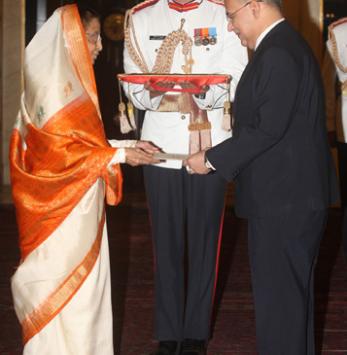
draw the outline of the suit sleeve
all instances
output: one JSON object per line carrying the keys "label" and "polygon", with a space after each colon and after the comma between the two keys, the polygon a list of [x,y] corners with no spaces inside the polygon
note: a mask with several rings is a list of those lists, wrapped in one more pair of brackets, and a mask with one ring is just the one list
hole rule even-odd
{"label": "suit sleeve", "polygon": [[[246,93],[251,95],[249,103],[253,108],[248,112],[253,112],[254,117],[249,118],[246,122],[252,122],[252,124],[238,124],[238,119],[237,115],[242,113],[239,108],[234,120],[238,126],[235,130],[234,136],[211,149],[206,153],[209,161],[215,168],[217,172],[227,180],[231,180],[255,159],[272,147],[280,142],[283,138],[290,123],[292,115],[295,109],[299,84],[299,69],[293,58],[284,49],[276,48],[272,48],[267,50],[257,62],[258,67],[255,76],[246,80],[251,80],[252,93]],[[237,95],[243,95],[242,90]]]}

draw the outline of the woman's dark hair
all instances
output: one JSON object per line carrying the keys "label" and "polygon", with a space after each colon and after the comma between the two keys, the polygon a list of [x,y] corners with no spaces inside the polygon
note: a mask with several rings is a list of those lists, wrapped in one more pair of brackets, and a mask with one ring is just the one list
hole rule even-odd
{"label": "woman's dark hair", "polygon": [[89,22],[95,18],[97,18],[100,22],[101,17],[99,13],[85,2],[78,2],[77,5],[80,17],[82,22],[84,26],[89,24]]}

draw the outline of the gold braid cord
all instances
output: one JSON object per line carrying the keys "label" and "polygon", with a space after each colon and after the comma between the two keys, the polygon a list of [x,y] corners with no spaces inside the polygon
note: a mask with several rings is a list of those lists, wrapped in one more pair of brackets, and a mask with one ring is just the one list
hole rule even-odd
{"label": "gold braid cord", "polygon": [[185,65],[181,66],[185,74],[192,74],[192,66],[194,62],[192,58],[192,49],[193,41],[189,36],[183,29],[184,24],[185,20],[181,19],[181,28],[172,32],[165,38],[162,44],[159,49],[154,66],[152,70],[153,73],[160,73],[167,74],[171,72],[175,51],[180,42],[182,45],[182,52],[185,57]]}
{"label": "gold braid cord", "polygon": [[[185,58],[185,64],[181,66],[184,74],[191,74],[194,61],[192,57],[192,51],[193,41],[183,29],[185,19],[181,19],[181,24],[179,29],[172,32],[166,36],[159,49],[156,58],[152,71],[150,71],[137,40],[133,21],[132,17],[139,5],[137,5],[126,13],[125,25],[124,29],[125,37],[125,45],[132,60],[143,73],[164,74],[170,74],[176,49],[181,43],[182,47],[182,52]],[[199,109],[193,99],[191,94],[187,93],[181,93],[181,95],[177,95],[173,98],[165,94],[157,111],[174,111],[190,114],[190,123],[189,127],[190,135],[189,151],[192,153],[211,147],[211,137],[210,133],[211,125],[208,119],[206,111]],[[152,2],[152,0],[139,4],[142,6]]]}
{"label": "gold braid cord", "polygon": [[[131,9],[126,12],[124,24],[124,40],[125,46],[128,51],[130,57],[143,73],[148,73],[149,71],[148,67],[143,56],[137,41],[134,27],[132,17],[133,9]],[[131,38],[131,32],[134,39],[136,48],[134,46],[132,43]]]}
{"label": "gold braid cord", "polygon": [[330,34],[330,38],[332,47],[332,54],[334,61],[336,65],[342,72],[347,73],[347,66],[344,66],[341,61],[338,53],[338,49],[336,39],[334,34],[331,30]]}
{"label": "gold braid cord", "polygon": [[334,28],[339,25],[346,22],[347,18],[343,18],[335,22],[329,26],[329,38],[331,42],[332,46],[332,53],[334,61],[336,65],[342,72],[347,73],[347,66],[344,66],[341,61],[338,52],[338,48],[335,35],[333,31]]}
{"label": "gold braid cord", "polygon": [[347,96],[347,80],[345,81],[341,84],[341,91],[343,96]]}
{"label": "gold braid cord", "polygon": [[182,52],[185,57],[185,63],[182,67],[185,74],[191,74],[192,70],[192,66],[194,62],[192,58],[192,49],[193,41],[183,29],[185,20],[181,19],[181,25],[179,29],[170,33],[165,39],[159,49],[152,71],[151,72],[145,60],[137,40],[134,26],[132,16],[136,7],[127,11],[124,24],[125,44],[126,48],[128,51],[129,55],[133,61],[143,73],[151,73],[170,74],[176,48],[181,42],[182,46]]}

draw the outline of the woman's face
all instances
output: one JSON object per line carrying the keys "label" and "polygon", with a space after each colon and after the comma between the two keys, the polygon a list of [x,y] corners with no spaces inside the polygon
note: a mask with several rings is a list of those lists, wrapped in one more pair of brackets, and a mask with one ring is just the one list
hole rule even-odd
{"label": "woman's face", "polygon": [[84,24],[88,47],[93,65],[98,55],[102,49],[102,45],[100,33],[100,21],[96,18],[92,18],[89,22]]}

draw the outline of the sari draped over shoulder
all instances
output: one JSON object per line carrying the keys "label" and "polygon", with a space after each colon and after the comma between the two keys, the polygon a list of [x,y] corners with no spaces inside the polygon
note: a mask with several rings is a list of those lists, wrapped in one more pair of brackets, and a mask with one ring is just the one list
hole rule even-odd
{"label": "sari draped over shoulder", "polygon": [[67,5],[56,10],[25,49],[24,78],[25,88],[22,98],[20,111],[12,134],[10,151],[11,181],[19,231],[19,241],[21,253],[21,262],[12,279],[12,288],[15,310],[23,330],[24,354],[75,355],[113,355],[110,273],[104,202],[105,196],[108,203],[116,205],[120,200],[122,193],[122,177],[119,164],[109,165],[117,150],[111,147],[106,139],[100,115],[93,69],[81,21],[76,5]]}

